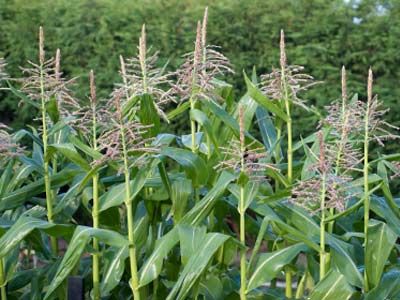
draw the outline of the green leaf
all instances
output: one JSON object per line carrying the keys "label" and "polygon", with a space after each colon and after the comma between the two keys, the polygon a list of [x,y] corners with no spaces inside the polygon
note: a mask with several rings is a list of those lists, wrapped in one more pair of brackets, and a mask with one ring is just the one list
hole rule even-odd
{"label": "green leaf", "polygon": [[378,286],[373,289],[366,295],[365,300],[389,299],[399,299],[397,298],[400,294],[400,270],[394,269],[384,274]]}
{"label": "green leaf", "polygon": [[48,159],[50,160],[52,156],[55,152],[59,152],[60,153],[68,159],[80,167],[84,170],[87,171],[91,170],[91,167],[89,163],[80,155],[72,144],[53,144],[48,146],[48,153],[49,157]]}
{"label": "green leaf", "polygon": [[384,219],[387,224],[391,229],[394,232],[399,236],[400,236],[400,218],[396,215],[394,211],[388,204],[386,199],[382,197],[378,197],[373,195],[371,198],[370,206],[372,211],[380,217]]}
{"label": "green leaf", "polygon": [[254,124],[253,120],[256,113],[256,111],[259,106],[259,104],[251,97],[247,94],[245,94],[239,101],[235,108],[234,112],[232,114],[238,121],[239,119],[239,114],[240,106],[242,106],[243,110],[244,127],[246,131],[248,131],[252,128]]}
{"label": "green leaf", "polygon": [[166,169],[165,165],[161,160],[158,164],[158,168],[160,176],[161,179],[164,186],[167,191],[170,198],[172,193],[171,182],[169,178],[168,173]]}
{"label": "green leaf", "polygon": [[112,246],[122,248],[127,247],[129,243],[128,240],[118,233],[113,231],[82,226],[78,226],[75,230],[74,234],[68,246],[68,248],[61,262],[55,275],[48,288],[44,299],[49,299],[59,286],[73,270],[79,261],[82,254],[86,246],[92,237],[96,238],[100,241]]}
{"label": "green leaf", "polygon": [[53,125],[54,126],[49,127],[48,134],[49,140],[51,140],[53,144],[62,143],[66,141],[67,141],[67,137],[72,134],[72,131],[70,127],[69,128],[66,122],[67,122],[68,118],[64,119],[66,120],[62,119]]}
{"label": "green leaf", "polygon": [[22,93],[18,90],[13,87],[9,81],[7,81],[7,83],[11,92],[19,98],[24,102],[25,102],[40,110],[41,108],[41,107],[40,103],[34,101],[29,98],[29,97]]}
{"label": "green leaf", "polygon": [[259,183],[257,182],[248,182],[245,187],[244,190],[244,196],[245,194],[244,203],[244,210],[246,210],[250,205],[253,201],[257,195],[259,187]]}
{"label": "green leaf", "polygon": [[386,167],[385,166],[385,161],[379,161],[377,165],[377,173],[382,179],[386,185],[389,185],[389,179]]}
{"label": "green leaf", "polygon": [[214,206],[216,202],[228,186],[235,178],[235,176],[227,172],[223,172],[220,176],[215,184],[214,184],[212,189],[188,212],[186,214],[180,223],[185,224],[197,225],[206,218]]}
{"label": "green leaf", "polygon": [[302,242],[312,249],[316,251],[321,250],[318,244],[314,242],[315,238],[308,235],[308,233],[303,231],[303,229],[298,229],[292,226],[278,216],[268,205],[264,204],[256,204],[250,206],[252,210],[263,216],[265,216],[263,222],[267,222],[272,221],[278,228],[282,229],[284,233],[288,233],[290,238],[296,240]]}
{"label": "green leaf", "polygon": [[206,227],[202,226],[200,227],[196,227],[185,225],[178,225],[178,229],[180,241],[180,246],[182,265],[186,265],[189,260],[202,245],[202,242],[206,235]]}
{"label": "green leaf", "polygon": [[130,181],[131,199],[125,199],[125,183],[118,184],[112,186],[110,190],[101,196],[99,200],[100,204],[99,205],[99,212],[101,212],[112,207],[118,206],[127,201],[132,201],[140,192],[144,186],[146,181],[149,177],[151,175],[152,169],[151,167],[147,168],[143,168],[139,170],[134,179]]}
{"label": "green leaf", "polygon": [[[236,137],[239,138],[240,132],[240,130],[238,122],[227,112],[219,105],[213,101],[209,100],[211,101],[207,101],[203,102],[208,109],[229,128]],[[250,144],[252,142],[254,147],[262,147],[262,144],[256,139],[246,131],[245,135],[246,139],[246,143]]]}
{"label": "green leaf", "polygon": [[172,204],[171,213],[173,216],[175,223],[178,223],[182,218],[184,216],[187,205],[189,198],[192,193],[192,184],[190,180],[183,178],[179,178],[178,180],[174,181],[172,185],[171,198]]}
{"label": "green leaf", "polygon": [[[244,187],[244,211],[246,211],[248,207],[249,207],[256,197],[259,189],[260,184],[257,182],[249,181]],[[238,203],[239,203],[240,199],[240,186],[233,184],[232,183],[229,187],[229,191],[234,195]],[[238,204],[238,209],[239,211],[240,207]]]}
{"label": "green leaf", "polygon": [[[33,143],[32,147],[32,149],[33,147],[31,156],[34,161],[39,165],[43,165],[44,159],[44,151],[42,145],[37,143]],[[38,136],[37,132],[35,131],[34,130],[34,134]]]}
{"label": "green leaf", "polygon": [[246,172],[241,171],[238,176],[237,181],[236,181],[238,185],[243,187],[247,185],[245,184],[248,184],[250,179],[248,175],[247,176]]}
{"label": "green leaf", "polygon": [[[40,178],[40,179],[36,181],[26,185],[21,188],[14,191],[3,197],[0,201],[0,211],[1,211],[18,207],[22,205],[33,197],[42,193],[45,191],[44,178]],[[69,168],[65,168],[56,174],[50,177],[51,183],[51,188],[58,188],[67,184],[77,175],[83,171]]]}
{"label": "green leaf", "polygon": [[43,166],[39,167],[36,163],[33,165],[29,164],[25,164],[25,161],[24,164],[19,166],[16,167],[18,167],[14,172],[13,177],[11,181],[8,186],[7,190],[10,191],[14,190],[18,187],[22,185],[22,183],[25,183],[25,181],[32,173],[36,171],[40,174],[43,174]]}
{"label": "green leaf", "polygon": [[30,269],[28,270],[16,271],[13,275],[13,276],[10,280],[7,285],[7,289],[9,293],[23,288],[24,287],[28,285],[33,277],[38,275],[38,270],[36,269]]}
{"label": "green leaf", "polygon": [[177,300],[186,299],[186,297],[197,280],[205,269],[213,255],[218,249],[229,237],[229,236],[218,233],[207,233],[201,240],[199,244],[201,245],[196,252],[192,255],[187,264],[184,268],[177,281],[170,293],[166,299],[169,300]]}
{"label": "green leaf", "polygon": [[171,143],[176,140],[176,135],[167,133],[162,133],[157,135],[152,143],[153,146],[159,146],[160,148],[164,146],[170,146]]}
{"label": "green leaf", "polygon": [[294,205],[284,205],[279,203],[276,205],[272,206],[279,215],[283,216],[283,219],[287,220],[289,224],[291,224],[299,230],[305,234],[311,239],[315,238],[319,239],[319,234],[320,230],[319,226],[309,215],[305,210],[298,207]]}
{"label": "green leaf", "polygon": [[74,178],[68,190],[61,198],[56,204],[53,211],[55,215],[63,214],[63,216],[69,216],[68,220],[74,214],[78,208],[80,204],[81,197],[78,197],[78,194],[82,192],[83,188],[82,187],[82,182],[85,178],[84,174],[80,174]]}
{"label": "green leaf", "polygon": [[[146,285],[158,277],[161,271],[164,259],[171,250],[179,241],[179,236],[178,227],[176,226],[160,239],[157,240],[155,248],[153,252],[141,268],[139,284],[141,287]],[[183,224],[195,226],[205,219],[214,206],[216,202],[228,186],[235,178],[234,176],[227,172],[223,172],[211,190],[187,213],[179,224]]]}
{"label": "green leaf", "polygon": [[[208,150],[207,145],[203,142],[202,142],[204,134],[203,132],[196,132],[195,135],[195,141],[194,139],[195,144],[195,148],[198,149],[198,153],[207,154],[208,154]],[[192,148],[192,135],[190,134],[187,134],[180,136],[180,141],[186,148],[191,150]]]}
{"label": "green leaf", "polygon": [[[190,115],[191,119],[195,121],[202,126],[205,130],[212,143],[214,144],[214,148],[217,153],[219,153],[219,145],[216,138],[212,125],[206,114],[201,111],[197,109],[194,109],[190,110]],[[210,149],[207,150],[211,151]]]}
{"label": "green leaf", "polygon": [[301,140],[297,142],[293,145],[293,151],[296,151],[308,144],[313,143],[315,142],[317,138],[316,133],[313,133],[311,134],[305,138],[301,138]]}
{"label": "green leaf", "polygon": [[67,236],[72,233],[71,226],[67,225],[58,225],[27,215],[21,215],[15,223],[0,239],[0,258],[3,257],[10,251],[19,243],[30,233],[35,229],[39,229],[43,230],[52,235],[59,236]]}
{"label": "green leaf", "polygon": [[395,201],[395,200],[390,190],[389,185],[384,180],[380,186],[385,197],[386,202],[395,215],[399,218],[400,218],[400,208]]}
{"label": "green leaf", "polygon": [[[363,286],[363,278],[354,260],[355,254],[355,250],[353,246],[338,239],[331,235],[326,234],[326,243],[330,245],[332,257],[331,261],[346,278],[351,284],[361,287]],[[309,241],[319,241],[319,227],[312,218],[307,215],[305,211],[294,206],[278,204],[274,207],[277,212],[282,215],[300,231],[304,233],[308,237]],[[309,245],[307,241],[301,240],[308,245]]]}
{"label": "green leaf", "polygon": [[331,236],[327,236],[327,244],[329,244],[331,248],[331,262],[345,277],[347,281],[354,286],[363,287],[363,277],[360,272],[354,259],[357,253],[352,245],[344,242],[340,240],[336,239]]}
{"label": "green leaf", "polygon": [[21,129],[14,133],[14,137],[16,141],[19,141],[26,136],[27,136],[35,143],[41,147],[43,147],[43,144],[41,139],[36,135],[31,132],[28,131],[24,129]]}
{"label": "green leaf", "polygon": [[349,284],[346,280],[344,275],[335,270],[331,270],[316,286],[310,296],[310,300],[345,300],[350,299],[354,292],[353,288]]}
{"label": "green leaf", "polygon": [[303,148],[306,155],[306,157],[303,163],[301,174],[301,180],[307,180],[313,177],[315,173],[316,172],[312,170],[311,166],[315,164],[317,162],[318,158],[319,148],[319,143],[317,139],[313,144],[311,148],[309,148],[304,142],[303,144]]}
{"label": "green leaf", "polygon": [[[378,183],[382,181],[382,178],[376,174],[370,174],[368,177],[368,182],[369,184]],[[352,187],[364,186],[363,185],[364,183],[364,179],[363,178],[359,178],[351,182]]]}
{"label": "green leaf", "polygon": [[166,156],[176,161],[180,165],[184,168],[188,176],[192,181],[194,186],[198,187],[205,184],[208,179],[208,170],[206,165],[203,159],[199,156],[195,154],[190,151],[177,148],[167,147],[161,150],[161,155]]}
{"label": "green leaf", "polygon": [[60,116],[58,108],[58,106],[56,98],[52,97],[46,104],[46,110],[50,118],[54,125],[55,124],[58,122]]}
{"label": "green leaf", "polygon": [[272,101],[265,96],[254,84],[247,76],[248,75],[244,74],[248,94],[258,103],[268,111],[274,114],[283,120],[287,122],[289,119],[285,112],[278,106]]}
{"label": "green leaf", "polygon": [[366,269],[369,288],[371,289],[378,286],[380,282],[382,274],[391,251],[397,239],[397,235],[390,229],[388,225],[382,222],[375,220],[371,219],[368,225],[368,230],[366,252]]}
{"label": "green leaf", "polygon": [[211,274],[201,281],[199,286],[200,288],[199,294],[204,295],[205,299],[210,300],[219,300],[223,299],[223,289],[224,289],[221,281],[219,277],[216,276]]}
{"label": "green leaf", "polygon": [[279,143],[280,142],[277,138],[276,130],[271,117],[268,112],[263,107],[259,106],[256,110],[256,115],[258,126],[260,130],[261,136],[264,144],[267,150],[274,153],[275,158],[279,158],[283,157],[283,153],[281,147]]}
{"label": "green leaf", "polygon": [[14,160],[10,160],[12,161],[9,161],[2,173],[0,179],[0,198],[4,195],[7,190],[11,179],[13,174],[14,169],[14,165],[15,161]]}
{"label": "green leaf", "polygon": [[261,247],[261,245],[264,239],[265,234],[267,231],[270,220],[269,218],[264,218],[262,221],[260,226],[259,227],[258,233],[257,236],[256,241],[252,250],[251,256],[249,260],[248,267],[249,265],[248,269],[251,270],[253,269],[255,259]]}
{"label": "green leaf", "polygon": [[140,121],[143,125],[149,125],[152,127],[149,127],[146,134],[145,133],[145,137],[153,137],[157,135],[160,131],[160,120],[159,113],[155,106],[153,98],[148,94],[143,94],[140,98],[140,108],[138,112],[138,116]]}
{"label": "green leaf", "polygon": [[132,113],[130,112],[134,112],[137,106],[137,105],[140,101],[141,97],[137,95],[136,95],[132,97],[123,102],[122,111],[123,116],[128,116]]}
{"label": "green leaf", "polygon": [[248,282],[247,291],[250,291],[262,285],[275,278],[279,271],[285,266],[291,263],[291,262],[299,253],[308,249],[303,243],[299,243],[285,248],[277,251],[267,253],[263,253],[259,255],[254,271],[251,275]]}
{"label": "green leaf", "polygon": [[[125,268],[125,261],[129,255],[129,249],[128,245],[123,247],[109,247],[104,254],[104,264],[102,267],[102,274],[100,287],[102,296],[108,296],[113,289],[119,284],[123,275]],[[136,210],[134,222],[134,243],[139,251],[148,238],[148,230],[149,218],[145,208],[143,202],[140,202]]]}
{"label": "green leaf", "polygon": [[151,255],[147,260],[141,269],[140,274],[139,287],[143,287],[152,281],[157,278],[161,271],[163,263],[163,259],[167,256],[171,249],[177,244],[179,240],[179,236],[177,227],[174,228],[161,238],[162,239],[157,240],[155,248]]}
{"label": "green leaf", "polygon": [[129,249],[128,245],[123,247],[110,247],[105,253],[103,257],[104,264],[102,267],[103,273],[101,282],[100,287],[102,297],[103,296],[109,296],[110,292],[118,285],[121,279],[124,272],[125,266],[125,261],[129,256]]}
{"label": "green leaf", "polygon": [[79,139],[76,137],[72,135],[71,134],[68,138],[69,140],[75,147],[91,157],[96,160],[100,159],[102,156],[103,155],[99,152],[88,146]]}
{"label": "green leaf", "polygon": [[190,105],[190,103],[191,102],[187,101],[181,104],[176,108],[168,113],[167,116],[168,119],[171,120],[178,116],[184,112],[189,109]]}

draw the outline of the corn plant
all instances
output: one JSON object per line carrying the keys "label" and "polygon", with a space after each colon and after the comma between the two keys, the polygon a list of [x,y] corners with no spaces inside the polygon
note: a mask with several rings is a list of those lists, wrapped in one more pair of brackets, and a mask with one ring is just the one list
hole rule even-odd
{"label": "corn plant", "polygon": [[[100,99],[95,81],[95,69],[88,72],[88,99],[75,99],[73,80],[65,79],[61,69],[61,51],[56,49],[54,59],[46,60],[43,28],[39,29],[39,63],[22,69],[24,75],[17,79],[7,75],[5,60],[0,60],[1,89],[17,98],[38,114],[35,125],[16,131],[0,124],[0,286],[2,299],[65,299],[72,296],[69,281],[73,277],[85,283],[83,293],[84,299],[242,299],[366,299],[397,299],[400,292],[400,272],[398,242],[400,223],[400,203],[392,188],[400,172],[399,153],[385,153],[384,143],[398,138],[395,127],[385,122],[383,105],[373,93],[373,73],[369,69],[365,100],[348,90],[345,66],[338,74],[343,89],[328,107],[319,110],[307,103],[305,92],[317,83],[301,66],[289,64],[283,29],[280,36],[280,57],[270,73],[258,76],[255,68],[251,76],[243,74],[246,92],[238,98],[237,91],[224,77],[235,69],[222,53],[224,49],[207,44],[208,9],[198,23],[193,51],[185,55],[183,65],[173,72],[159,63],[157,52],[147,45],[145,24],[140,34],[137,55],[133,57],[119,56],[120,78],[107,99]],[[314,133],[308,136],[296,136],[294,112],[299,109],[304,114],[319,116]],[[187,135],[170,132],[169,125],[187,119]]]}

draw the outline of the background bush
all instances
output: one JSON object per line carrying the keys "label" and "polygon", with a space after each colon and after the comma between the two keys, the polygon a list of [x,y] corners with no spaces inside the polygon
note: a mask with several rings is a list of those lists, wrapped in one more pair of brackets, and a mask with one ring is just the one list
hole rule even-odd
{"label": "background bush", "polygon": [[[376,79],[376,91],[390,109],[388,120],[399,126],[400,107],[395,104],[400,94],[400,87],[398,83],[400,58],[397,54],[400,38],[400,0],[378,1],[374,0],[354,1],[332,0],[221,0],[217,1],[145,0],[57,0],[0,0],[0,55],[7,59],[9,73],[15,77],[20,76],[19,66],[26,66],[26,57],[35,58],[36,54],[37,29],[40,24],[46,28],[47,51],[54,52],[58,46],[62,49],[63,70],[69,76],[78,76],[77,93],[84,100],[88,92],[84,84],[87,80],[87,69],[95,69],[100,90],[104,91],[104,98],[118,79],[118,55],[130,56],[135,53],[141,25],[147,23],[149,44],[159,50],[163,63],[169,61],[169,68],[174,69],[183,61],[180,55],[192,49],[195,30],[195,20],[200,18],[206,5],[210,6],[210,42],[222,46],[223,51],[235,67],[236,73],[230,80],[240,87],[243,83],[242,70],[249,72],[256,65],[258,74],[264,73],[278,62],[278,35],[281,28],[285,28],[289,62],[307,66],[306,72],[325,83],[316,87],[306,96],[320,108],[339,95],[340,65],[345,64],[349,73],[349,89],[365,96],[365,81],[368,67],[372,65]],[[0,98],[1,121],[19,127],[32,120],[29,108],[17,109],[18,101],[14,96],[2,94]],[[314,128],[315,116],[301,119],[299,128]]]}

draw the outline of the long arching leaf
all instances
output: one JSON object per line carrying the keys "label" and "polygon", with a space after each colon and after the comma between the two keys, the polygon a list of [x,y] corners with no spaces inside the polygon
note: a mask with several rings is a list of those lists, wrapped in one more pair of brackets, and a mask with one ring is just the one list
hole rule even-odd
{"label": "long arching leaf", "polygon": [[79,261],[82,254],[87,244],[89,243],[90,239],[94,237],[100,241],[112,246],[122,248],[127,247],[129,243],[128,240],[118,233],[113,231],[82,226],[78,226],[75,230],[74,234],[69,244],[68,248],[48,289],[44,298],[44,299],[48,299],[71,272]]}
{"label": "long arching leaf", "polygon": [[296,244],[277,251],[267,253],[263,253],[259,255],[258,259],[253,272],[248,282],[247,290],[250,291],[262,285],[275,278],[277,274],[284,266],[288,264],[302,251],[306,251],[308,248],[304,244],[300,243],[301,244]]}

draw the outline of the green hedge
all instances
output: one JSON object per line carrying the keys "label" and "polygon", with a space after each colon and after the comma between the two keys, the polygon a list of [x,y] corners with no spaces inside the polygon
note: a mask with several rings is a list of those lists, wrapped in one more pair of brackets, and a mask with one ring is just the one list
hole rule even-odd
{"label": "green hedge", "polygon": [[[227,80],[242,83],[242,69],[250,73],[253,66],[257,66],[257,74],[267,72],[278,63],[278,47],[279,31],[282,27],[286,32],[289,63],[308,66],[306,71],[323,82],[306,95],[316,105],[320,107],[339,96],[340,68],[344,63],[349,71],[349,83],[351,91],[364,95],[367,70],[371,64],[376,75],[376,91],[391,109],[388,120],[400,125],[397,117],[400,113],[400,108],[396,103],[400,95],[399,76],[400,59],[397,51],[400,39],[400,1],[360,1],[354,1],[332,0],[222,0],[216,1],[170,0],[166,1],[156,0],[57,0],[0,0],[0,55],[8,59],[8,72],[17,78],[20,74],[19,66],[26,65],[26,60],[37,56],[37,30],[39,25],[45,26],[47,51],[54,52],[58,46],[62,51],[64,71],[69,76],[78,76],[79,86],[88,81],[87,74],[89,69],[95,69],[101,90],[111,91],[114,82],[118,82],[118,55],[130,56],[134,54],[142,23],[147,23],[149,44],[158,49],[163,62],[169,61],[169,68],[174,69],[183,61],[180,55],[192,49],[196,22],[200,18],[206,5],[210,7],[209,38],[211,43],[221,46],[235,67],[236,74]],[[31,115],[28,108],[17,109],[18,99],[0,94],[0,109],[3,122],[13,122],[15,127],[30,121]],[[79,97],[86,98],[87,90],[81,88],[76,91]],[[303,119],[305,128],[315,119]]]}

